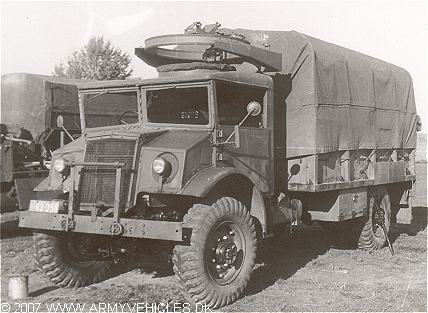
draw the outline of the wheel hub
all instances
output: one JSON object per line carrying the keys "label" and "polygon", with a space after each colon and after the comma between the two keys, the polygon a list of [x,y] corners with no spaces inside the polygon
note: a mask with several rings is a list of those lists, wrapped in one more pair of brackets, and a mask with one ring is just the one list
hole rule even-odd
{"label": "wheel hub", "polygon": [[236,259],[237,255],[237,247],[232,241],[229,236],[223,236],[225,237],[221,238],[219,242],[215,251],[215,256],[217,263],[221,263],[226,264],[229,266],[233,264]]}
{"label": "wheel hub", "polygon": [[385,218],[384,220],[385,213],[384,210],[380,207],[378,207],[379,211],[379,213],[377,212],[375,212],[375,224],[376,222],[377,226],[381,226],[382,222],[384,222]]}
{"label": "wheel hub", "polygon": [[234,272],[239,253],[239,248],[235,242],[236,239],[234,231],[230,229],[228,230],[220,227],[217,230],[216,234],[213,238],[209,255],[211,260],[209,267],[214,279],[228,279],[230,273]]}

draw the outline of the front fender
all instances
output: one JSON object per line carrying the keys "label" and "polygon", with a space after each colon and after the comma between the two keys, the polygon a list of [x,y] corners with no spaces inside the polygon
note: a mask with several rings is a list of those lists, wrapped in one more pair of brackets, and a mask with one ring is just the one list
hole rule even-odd
{"label": "front fender", "polygon": [[226,177],[231,175],[238,174],[244,176],[254,183],[248,175],[243,171],[234,167],[226,167],[224,168],[207,168],[193,176],[186,184],[182,189],[181,194],[186,195],[198,197],[205,197],[212,188],[222,179]]}
{"label": "front fender", "polygon": [[232,175],[239,175],[245,177],[252,185],[251,195],[250,214],[258,219],[261,225],[262,230],[265,235],[267,232],[267,217],[263,197],[259,189],[248,175],[242,170],[232,167],[227,167],[225,168],[209,168],[204,170],[193,176],[183,188],[181,194],[203,198],[223,179]]}

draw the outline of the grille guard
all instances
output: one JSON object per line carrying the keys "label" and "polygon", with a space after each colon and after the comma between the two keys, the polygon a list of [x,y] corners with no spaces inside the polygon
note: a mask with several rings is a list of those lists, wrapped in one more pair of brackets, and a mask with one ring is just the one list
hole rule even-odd
{"label": "grille guard", "polygon": [[79,172],[79,183],[77,199],[80,205],[80,210],[83,206],[89,209],[93,204],[100,203],[108,204],[109,207],[113,207],[115,200],[115,191],[117,179],[115,171],[116,166],[116,162],[123,163],[121,175],[120,198],[119,208],[122,210],[128,208],[131,204],[133,193],[132,193],[137,164],[136,163],[140,147],[141,138],[137,137],[127,138],[120,138],[116,137],[102,138],[98,137],[87,140],[84,155],[84,159],[79,161],[84,163]]}
{"label": "grille guard", "polygon": [[[71,167],[70,176],[72,189],[74,190],[75,182],[75,170],[76,166],[89,167],[101,166],[106,167],[111,167],[116,169],[115,191],[114,195],[113,218],[113,222],[119,225],[120,197],[121,180],[122,168],[127,164],[118,162],[109,163],[101,162],[68,162],[65,164]],[[69,231],[69,228],[74,228],[74,224],[75,200],[74,192],[69,192],[69,198],[68,221],[65,226],[65,231]],[[91,210],[91,214],[93,220],[96,215],[96,207],[92,205]],[[121,232],[117,232],[118,234]]]}
{"label": "grille guard", "polygon": [[71,186],[75,185],[75,174],[76,166],[88,167],[99,166],[116,168],[116,182],[114,199],[114,212],[113,217],[102,217],[96,215],[96,206],[91,206],[91,215],[82,215],[76,214],[75,195],[70,191],[69,200],[69,208],[67,213],[49,213],[41,212],[21,211],[19,218],[19,227],[57,231],[116,236],[135,238],[142,238],[183,242],[189,237],[188,231],[183,231],[182,222],[158,221],[128,218],[119,218],[120,209],[119,204],[122,167],[126,167],[126,163],[114,162],[110,163],[102,162],[65,162],[70,168]]}

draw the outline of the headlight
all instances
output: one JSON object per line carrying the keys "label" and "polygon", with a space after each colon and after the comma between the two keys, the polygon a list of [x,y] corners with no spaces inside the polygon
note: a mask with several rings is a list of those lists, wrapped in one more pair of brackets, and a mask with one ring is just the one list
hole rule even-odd
{"label": "headlight", "polygon": [[66,163],[65,165],[66,160],[62,158],[59,158],[54,161],[54,169],[58,172],[63,172],[66,167]]}
{"label": "headlight", "polygon": [[168,167],[170,167],[170,163],[163,158],[159,157],[153,161],[152,167],[154,172],[160,175],[165,174],[167,171]]}

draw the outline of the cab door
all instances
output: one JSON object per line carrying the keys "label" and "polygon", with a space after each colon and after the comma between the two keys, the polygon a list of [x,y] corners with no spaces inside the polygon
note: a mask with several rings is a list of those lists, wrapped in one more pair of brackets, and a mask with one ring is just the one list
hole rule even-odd
{"label": "cab door", "polygon": [[[236,138],[234,133],[235,129],[235,125],[240,125],[238,129],[239,133],[239,148],[235,144],[227,143],[223,145],[219,145],[217,156],[217,161],[220,166],[233,166],[247,173],[259,189],[263,192],[267,192],[273,189],[273,165],[272,146],[273,132],[267,128],[265,114],[267,106],[267,89],[262,87],[233,83],[216,81],[217,120],[217,128],[218,142],[234,142]],[[247,113],[247,108],[248,104],[254,101],[260,103],[262,109],[260,114],[254,116],[250,114],[246,119]]]}

